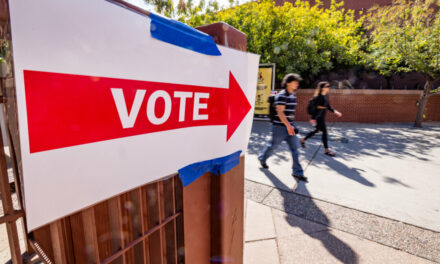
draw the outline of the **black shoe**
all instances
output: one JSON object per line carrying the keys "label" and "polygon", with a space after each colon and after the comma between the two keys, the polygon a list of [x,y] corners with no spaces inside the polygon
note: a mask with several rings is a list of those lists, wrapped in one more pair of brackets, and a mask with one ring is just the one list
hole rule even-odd
{"label": "black shoe", "polygon": [[267,163],[259,159],[260,164],[262,168],[267,169],[270,167],[266,164]]}
{"label": "black shoe", "polygon": [[335,157],[336,155],[334,152],[328,151],[323,154],[327,155],[331,157]]}
{"label": "black shoe", "polygon": [[301,146],[302,148],[306,148],[305,141],[306,140],[302,139],[300,140]]}
{"label": "black shoe", "polygon": [[297,175],[293,174],[293,177],[301,181],[303,181],[307,183],[308,183],[308,178],[302,175]]}

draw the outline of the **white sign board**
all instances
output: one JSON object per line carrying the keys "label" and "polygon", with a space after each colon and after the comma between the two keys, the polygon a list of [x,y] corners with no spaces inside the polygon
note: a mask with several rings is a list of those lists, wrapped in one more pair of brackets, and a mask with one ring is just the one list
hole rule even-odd
{"label": "white sign board", "polygon": [[149,18],[103,0],[47,0],[31,1],[17,0],[10,3],[13,49],[22,159],[25,202],[28,228],[32,230],[69,214],[123,192],[174,173],[179,169],[193,163],[225,156],[246,149],[251,129],[259,56],[219,46],[222,56],[209,56],[151,38]]}

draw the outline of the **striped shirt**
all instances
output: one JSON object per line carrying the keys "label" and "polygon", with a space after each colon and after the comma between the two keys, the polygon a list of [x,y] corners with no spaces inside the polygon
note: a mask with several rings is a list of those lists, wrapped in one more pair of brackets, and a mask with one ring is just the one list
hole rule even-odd
{"label": "striped shirt", "polygon": [[[293,122],[295,118],[295,108],[297,104],[297,98],[295,93],[293,92],[289,94],[285,89],[279,93],[275,96],[274,103],[275,107],[278,105],[284,105],[285,107],[284,114],[289,122]],[[284,125],[284,124],[280,119],[277,112],[276,111],[276,115],[274,119],[273,118],[273,123],[279,125]]]}

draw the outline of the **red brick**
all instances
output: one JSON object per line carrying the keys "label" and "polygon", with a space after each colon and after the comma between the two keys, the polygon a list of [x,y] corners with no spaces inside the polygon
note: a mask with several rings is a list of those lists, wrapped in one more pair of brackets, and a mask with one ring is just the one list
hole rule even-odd
{"label": "red brick", "polygon": [[[391,90],[332,90],[330,95],[330,101],[332,106],[343,114],[343,117],[339,118],[329,112],[328,116],[328,121],[372,123],[391,122],[414,122],[417,112],[416,102],[420,97],[421,91]],[[313,95],[314,89],[301,89],[297,91],[298,103],[296,114],[296,120],[301,121],[309,121],[306,108],[309,100]],[[440,95],[436,95],[429,98],[427,107],[425,113],[426,116],[425,121],[440,121]]]}

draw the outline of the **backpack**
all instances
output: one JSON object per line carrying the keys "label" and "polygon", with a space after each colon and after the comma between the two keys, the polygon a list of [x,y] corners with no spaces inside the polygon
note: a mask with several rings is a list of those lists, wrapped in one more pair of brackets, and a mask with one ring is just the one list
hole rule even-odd
{"label": "backpack", "polygon": [[275,96],[276,95],[272,94],[268,97],[267,101],[269,104],[269,118],[272,123],[275,118],[276,114],[275,104],[274,106],[275,99]]}
{"label": "backpack", "polygon": [[307,110],[308,114],[312,116],[314,116],[316,114],[317,110],[316,97],[314,97],[310,99],[308,103]]}

